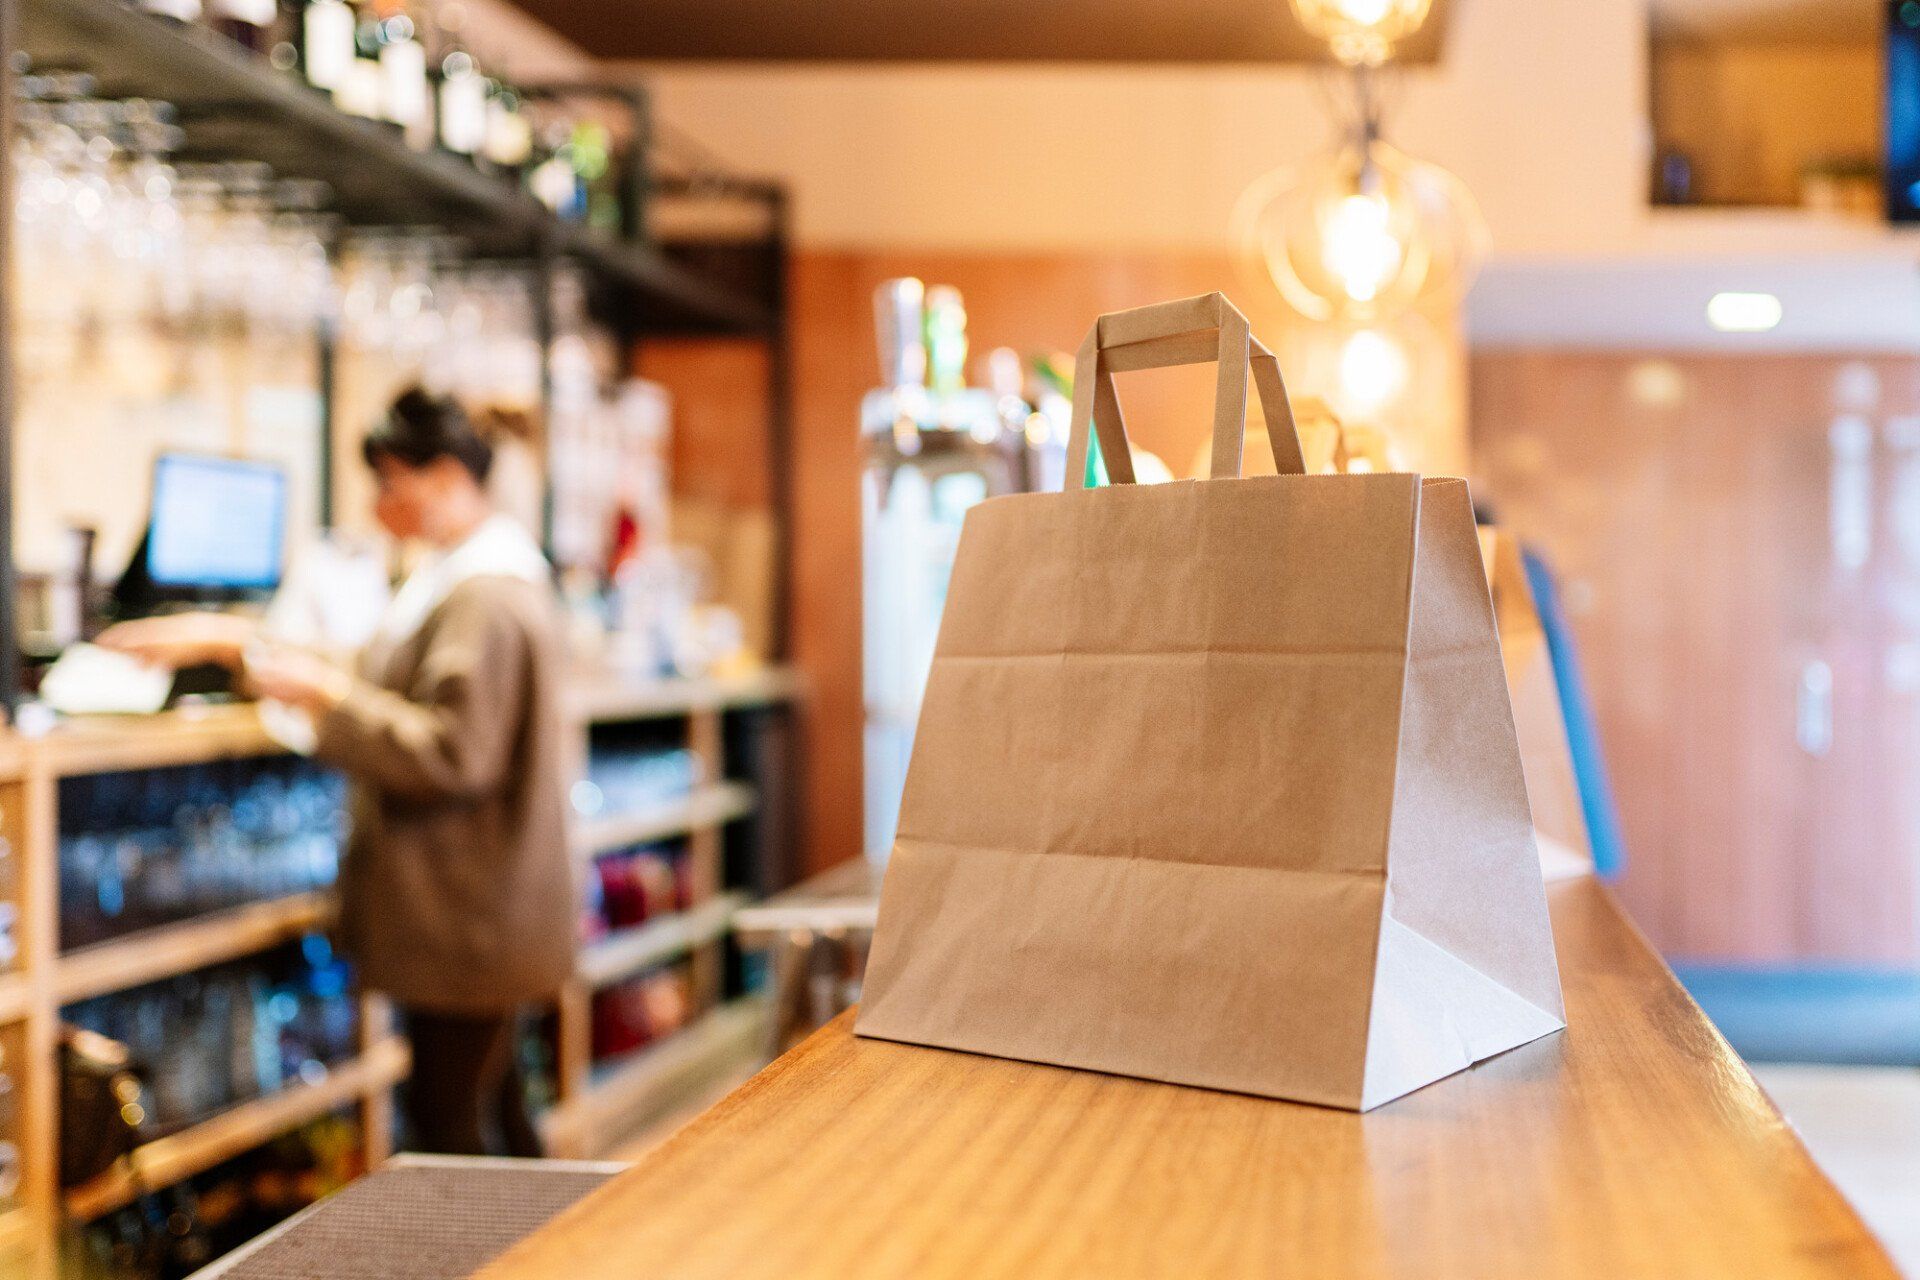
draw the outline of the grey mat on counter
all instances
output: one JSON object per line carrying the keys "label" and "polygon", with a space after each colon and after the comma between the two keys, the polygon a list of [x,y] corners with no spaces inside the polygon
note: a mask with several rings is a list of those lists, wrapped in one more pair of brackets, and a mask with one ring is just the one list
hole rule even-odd
{"label": "grey mat on counter", "polygon": [[610,1178],[622,1166],[580,1162],[418,1157],[401,1157],[198,1273],[194,1280],[464,1280]]}

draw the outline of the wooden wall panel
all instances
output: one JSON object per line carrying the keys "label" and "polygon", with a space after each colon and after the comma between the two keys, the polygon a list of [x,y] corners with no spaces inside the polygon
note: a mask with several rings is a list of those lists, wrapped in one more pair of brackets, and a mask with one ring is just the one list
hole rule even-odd
{"label": "wooden wall panel", "polygon": [[[1477,489],[1508,523],[1546,550],[1562,574],[1621,807],[1630,860],[1622,891],[1633,914],[1668,955],[1717,960],[1910,963],[1920,958],[1920,755],[1920,441],[1906,416],[1920,412],[1920,378],[1909,361],[1886,358],[1481,352],[1471,366]],[[1831,671],[1831,743],[1823,753],[1797,740],[1802,684]],[[1835,478],[1835,435],[1858,436],[1857,493]],[[1833,530],[1863,530],[1857,565]],[[1858,425],[1834,425],[1846,402],[1859,407]]]}

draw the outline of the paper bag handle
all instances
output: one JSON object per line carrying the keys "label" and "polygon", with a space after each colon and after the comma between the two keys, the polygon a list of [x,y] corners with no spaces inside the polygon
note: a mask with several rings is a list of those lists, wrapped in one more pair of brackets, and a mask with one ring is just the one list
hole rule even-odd
{"label": "paper bag handle", "polygon": [[1278,473],[1303,475],[1305,467],[1288,399],[1275,356],[1252,336],[1246,318],[1221,293],[1214,293],[1102,315],[1091,328],[1077,356],[1066,478],[1067,488],[1084,487],[1090,436],[1097,429],[1109,478],[1116,485],[1135,482],[1123,417],[1111,375],[1116,372],[1217,361],[1218,367],[1210,475],[1219,479],[1240,475],[1249,370],[1257,387]]}

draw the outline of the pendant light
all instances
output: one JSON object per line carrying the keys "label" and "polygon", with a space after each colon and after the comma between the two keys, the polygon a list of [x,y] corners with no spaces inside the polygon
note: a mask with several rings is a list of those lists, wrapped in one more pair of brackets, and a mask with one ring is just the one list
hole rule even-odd
{"label": "pendant light", "polygon": [[1296,17],[1310,34],[1327,42],[1336,58],[1345,66],[1380,66],[1391,58],[1394,44],[1416,33],[1428,18],[1433,0],[1288,0]]}
{"label": "pendant light", "polygon": [[1236,238],[1253,272],[1272,281],[1292,307],[1311,320],[1361,322],[1393,317],[1413,306],[1457,298],[1468,288],[1485,248],[1486,230],[1476,202],[1458,178],[1436,165],[1409,156],[1381,138],[1380,113],[1372,69],[1353,68],[1347,78],[1354,109],[1341,141],[1330,153],[1299,167],[1275,170],[1248,186],[1235,213]]}

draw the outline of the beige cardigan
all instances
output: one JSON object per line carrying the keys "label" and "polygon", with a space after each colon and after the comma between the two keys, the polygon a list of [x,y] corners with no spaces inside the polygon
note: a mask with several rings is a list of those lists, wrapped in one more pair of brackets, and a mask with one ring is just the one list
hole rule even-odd
{"label": "beige cardigan", "polygon": [[352,835],[340,875],[340,940],[365,984],[406,1004],[444,1012],[496,1013],[553,996],[572,972],[577,927],[575,882],[564,820],[568,761],[560,701],[561,660],[551,597],[543,586],[503,575],[464,579],[434,608],[418,631],[381,660],[319,726],[318,756],[345,770],[353,782]]}

